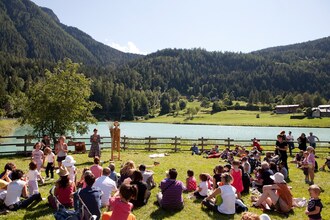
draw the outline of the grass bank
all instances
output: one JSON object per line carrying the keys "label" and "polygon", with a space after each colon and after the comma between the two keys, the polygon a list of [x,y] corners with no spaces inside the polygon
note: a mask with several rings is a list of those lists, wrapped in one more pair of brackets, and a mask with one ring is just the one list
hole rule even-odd
{"label": "grass bank", "polygon": [[[155,173],[155,179],[158,184],[165,176],[165,171],[172,167],[178,169],[178,179],[184,181],[186,177],[186,173],[187,169],[191,169],[195,171],[196,177],[199,173],[206,172],[211,173],[215,165],[225,163],[216,159],[206,159],[199,156],[193,156],[188,152],[170,153],[170,156],[153,160],[149,158],[149,152],[126,151],[122,153],[122,162],[116,161],[116,171],[122,163],[128,160],[132,160],[139,164],[153,164],[154,160],[160,162],[160,165],[152,168]],[[232,219],[236,220],[242,217],[238,214],[229,217],[202,210],[199,201],[188,199],[186,192],[184,195],[185,206],[183,210],[176,212],[164,211],[154,204],[156,200],[156,194],[160,190],[154,187],[149,201],[147,205],[138,209],[133,211],[138,220],[159,219]],[[43,219],[48,220],[53,219],[52,210],[48,206],[44,200],[35,207],[10,213],[0,218],[13,220],[18,219]],[[294,164],[290,164],[290,180],[289,184],[293,187],[292,192],[294,197],[305,198],[309,197],[307,189],[309,187],[304,182],[302,171],[295,167]],[[326,191],[320,195],[324,206],[322,214],[323,219],[330,219],[330,213],[326,211],[330,204],[330,195],[329,197],[330,185],[329,181],[330,172],[316,172],[315,183],[319,184]],[[0,157],[0,168],[9,161],[13,161],[17,166],[26,172],[28,163],[30,162],[30,158],[26,157],[6,156],[8,157]],[[77,162],[78,172],[78,176],[80,179],[81,171],[84,167],[88,167],[92,165],[92,161],[87,156],[86,154],[73,155]],[[307,219],[304,213],[305,208],[295,208],[293,213],[286,219]],[[40,186],[40,191],[43,197],[47,197],[49,189],[54,185],[54,181],[46,181],[45,185]],[[247,195],[242,198],[248,206],[250,211],[261,214],[263,210],[250,207],[250,196]],[[105,160],[110,157],[110,152],[106,150],[102,152],[102,159]],[[284,218],[275,213],[270,213],[271,220]],[[319,164],[323,164],[323,158],[327,155],[323,154],[318,160]]]}
{"label": "grass bank", "polygon": [[[232,110],[224,111],[213,114],[202,110],[191,119],[188,119],[186,115],[182,112],[175,116],[170,115],[164,115],[149,119],[144,122],[159,123],[166,123],[189,124],[206,124],[240,126],[269,126],[292,127],[317,127],[326,128],[330,127],[330,118],[316,118],[310,119],[306,118],[302,119],[290,119],[291,114],[273,114],[270,112],[250,111],[242,110]],[[260,116],[257,119],[257,113]]]}
{"label": "grass bank", "polygon": [[16,127],[20,126],[19,125],[16,119],[1,119],[0,122],[0,136],[7,136],[13,133]]}

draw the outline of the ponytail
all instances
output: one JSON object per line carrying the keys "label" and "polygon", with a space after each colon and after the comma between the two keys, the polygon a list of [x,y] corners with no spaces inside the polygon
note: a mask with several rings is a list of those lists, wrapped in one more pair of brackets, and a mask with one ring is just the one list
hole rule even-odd
{"label": "ponytail", "polygon": [[138,189],[136,185],[134,185],[122,184],[120,187],[120,193],[123,198],[128,201],[131,199],[135,199],[136,198],[138,193]]}

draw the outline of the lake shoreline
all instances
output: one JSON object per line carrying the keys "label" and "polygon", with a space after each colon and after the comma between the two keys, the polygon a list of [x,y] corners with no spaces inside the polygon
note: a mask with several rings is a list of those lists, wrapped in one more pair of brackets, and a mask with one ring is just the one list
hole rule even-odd
{"label": "lake shoreline", "polygon": [[196,123],[176,122],[172,122],[156,121],[140,120],[142,121],[125,121],[123,122],[142,123],[147,123],[164,124],[168,124],[187,125],[201,125],[220,126],[235,126],[254,127],[290,127],[309,128],[330,128],[330,126],[324,127],[326,126],[313,126],[295,125],[272,125],[254,124],[229,124],[223,123],[225,124],[217,123],[204,123],[200,122]]}

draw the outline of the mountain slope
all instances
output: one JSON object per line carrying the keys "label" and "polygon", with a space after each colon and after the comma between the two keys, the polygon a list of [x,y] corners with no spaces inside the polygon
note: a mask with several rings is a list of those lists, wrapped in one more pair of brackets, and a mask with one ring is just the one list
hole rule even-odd
{"label": "mountain slope", "polygon": [[283,46],[268,48],[253,52],[251,53],[261,55],[268,58],[282,62],[293,62],[305,60],[328,59],[330,58],[330,37],[327,37],[315,40],[306,42]]}
{"label": "mountain slope", "polygon": [[51,61],[56,61],[68,57],[77,62],[81,62],[85,64],[92,65],[119,64],[138,57],[140,55],[126,54],[95,41],[88,35],[78,29],[66,26],[60,23],[55,14],[49,9],[39,7],[28,0],[0,0],[0,23],[4,28],[0,30],[1,41],[0,50],[17,56],[30,58],[43,59]]}

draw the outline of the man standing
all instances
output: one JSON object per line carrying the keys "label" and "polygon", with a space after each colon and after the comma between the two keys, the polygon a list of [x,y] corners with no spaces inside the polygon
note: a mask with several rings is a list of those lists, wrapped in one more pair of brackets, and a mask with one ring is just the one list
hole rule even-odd
{"label": "man standing", "polygon": [[117,191],[116,182],[113,181],[109,176],[111,172],[109,168],[107,167],[105,168],[103,168],[102,174],[103,175],[96,179],[96,180],[93,186],[93,187],[97,187],[101,189],[102,193],[103,193],[101,197],[101,206],[104,207],[105,207],[109,205],[109,200],[111,196],[112,193]]}
{"label": "man standing", "polygon": [[289,148],[290,155],[292,158],[293,154],[292,156],[292,151],[294,148],[294,138],[291,131],[288,132],[290,133],[286,136],[286,140]]}
{"label": "man standing", "polygon": [[318,137],[312,134],[314,133],[310,132],[310,134],[307,138],[309,143],[310,143],[310,147],[311,145],[315,150],[316,146],[316,140],[314,139],[317,139],[317,141],[320,141]]}

